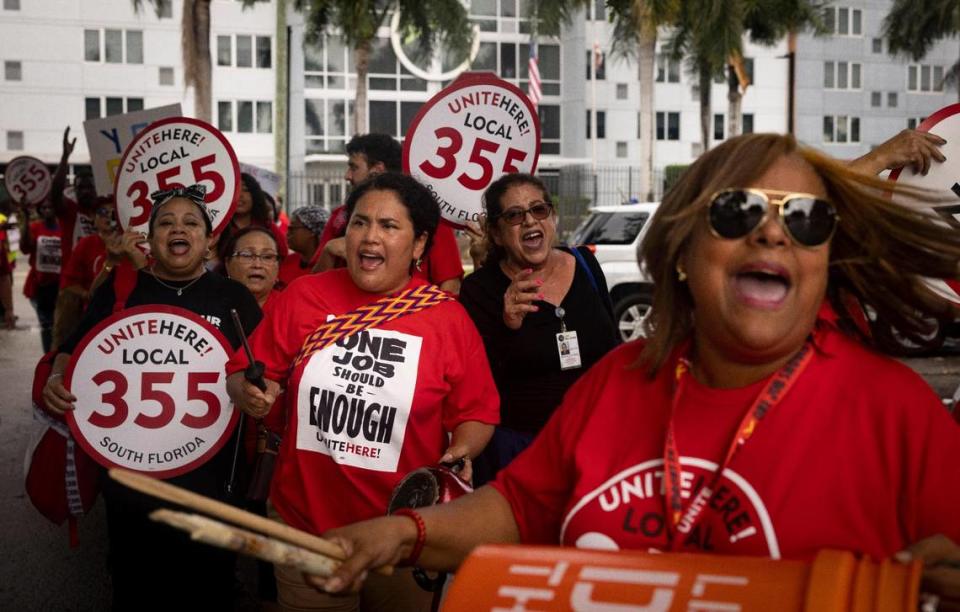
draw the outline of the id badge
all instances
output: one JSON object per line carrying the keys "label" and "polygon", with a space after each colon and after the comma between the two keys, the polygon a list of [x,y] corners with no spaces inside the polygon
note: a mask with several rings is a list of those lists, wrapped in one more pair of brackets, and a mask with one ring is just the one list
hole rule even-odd
{"label": "id badge", "polygon": [[567,331],[556,334],[558,352],[561,366],[561,370],[565,370],[578,368],[582,365],[576,331]]}

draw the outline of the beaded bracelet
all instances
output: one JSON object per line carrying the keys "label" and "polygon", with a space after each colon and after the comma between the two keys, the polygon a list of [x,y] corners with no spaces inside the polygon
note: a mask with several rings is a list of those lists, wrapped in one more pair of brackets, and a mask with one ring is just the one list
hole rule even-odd
{"label": "beaded bracelet", "polygon": [[405,516],[416,522],[417,532],[417,538],[412,550],[407,559],[401,563],[405,566],[414,566],[423,550],[426,539],[426,531],[425,524],[420,514],[413,510],[408,508],[402,508],[393,512],[393,516]]}

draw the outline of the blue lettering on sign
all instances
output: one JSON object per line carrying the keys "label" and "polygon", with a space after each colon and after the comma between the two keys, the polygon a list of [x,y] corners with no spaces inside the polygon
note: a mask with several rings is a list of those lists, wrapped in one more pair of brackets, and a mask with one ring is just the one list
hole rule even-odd
{"label": "blue lettering on sign", "polygon": [[119,141],[119,136],[116,128],[112,128],[108,131],[100,129],[100,133],[110,140],[115,146],[116,153],[123,153]]}

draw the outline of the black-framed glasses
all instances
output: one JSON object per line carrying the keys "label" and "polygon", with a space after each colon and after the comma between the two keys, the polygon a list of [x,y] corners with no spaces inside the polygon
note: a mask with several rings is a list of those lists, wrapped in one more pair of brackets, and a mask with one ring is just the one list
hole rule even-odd
{"label": "black-framed glasses", "polygon": [[811,194],[743,188],[722,190],[712,195],[708,210],[709,229],[715,236],[726,239],[738,239],[749,235],[767,220],[771,206],[778,207],[779,221],[793,242],[805,247],[816,247],[828,242],[834,234],[840,218],[832,204]]}
{"label": "black-framed glasses", "polygon": [[528,213],[536,220],[542,220],[547,218],[553,212],[553,206],[550,202],[532,202],[526,209],[518,206],[509,208],[501,212],[499,216],[509,225],[518,225],[522,223]]}
{"label": "black-framed glasses", "polygon": [[279,262],[280,258],[279,254],[273,253],[258,254],[248,251],[236,251],[231,254],[231,257],[241,259],[239,260],[249,265],[255,261],[259,261],[265,264],[274,264]]}
{"label": "black-framed glasses", "polygon": [[115,215],[115,209],[111,207],[99,207],[95,210],[95,214],[109,219],[113,219]]}

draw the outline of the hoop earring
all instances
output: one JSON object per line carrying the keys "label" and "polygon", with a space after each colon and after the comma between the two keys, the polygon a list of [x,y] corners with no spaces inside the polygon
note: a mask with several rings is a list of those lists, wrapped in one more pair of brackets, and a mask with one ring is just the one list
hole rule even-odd
{"label": "hoop earring", "polygon": [[416,269],[418,272],[422,272],[422,257],[416,260],[415,265]]}
{"label": "hoop earring", "polygon": [[678,263],[676,268],[677,276],[679,282],[685,282],[687,279],[687,275],[679,263]]}

